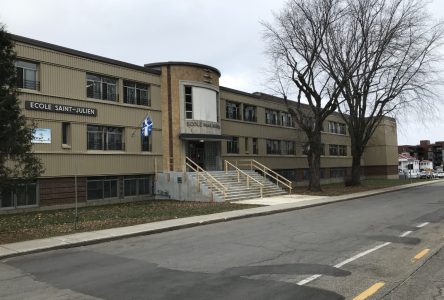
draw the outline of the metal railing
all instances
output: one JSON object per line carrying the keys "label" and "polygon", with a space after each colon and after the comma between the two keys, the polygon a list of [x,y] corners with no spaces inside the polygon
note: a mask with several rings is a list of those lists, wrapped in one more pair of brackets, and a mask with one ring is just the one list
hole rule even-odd
{"label": "metal railing", "polygon": [[261,172],[262,172],[264,177],[268,177],[276,181],[277,186],[278,185],[280,184],[285,187],[288,188],[289,194],[291,194],[292,188],[292,182],[286,178],[257,161],[252,159],[247,159],[243,160],[240,160],[236,161],[236,166],[239,167],[244,168],[248,168],[251,170],[257,170]]}
{"label": "metal railing", "polygon": [[233,168],[236,171],[237,175],[237,179],[239,183],[241,179],[241,175],[243,175],[246,179],[247,187],[250,188],[250,184],[252,180],[253,181],[257,183],[259,185],[260,189],[260,195],[262,199],[263,197],[263,189],[264,185],[262,183],[243,171],[233,164],[226,160],[224,162],[224,167],[225,173],[227,173],[229,169],[229,167]]}
{"label": "metal railing", "polygon": [[224,201],[226,200],[226,194],[227,188],[219,181],[206,171],[200,166],[188,157],[186,157],[185,160],[185,165],[193,171],[196,172],[197,185],[199,190],[200,190],[200,182],[202,181],[206,183],[210,188],[213,188],[223,195]]}

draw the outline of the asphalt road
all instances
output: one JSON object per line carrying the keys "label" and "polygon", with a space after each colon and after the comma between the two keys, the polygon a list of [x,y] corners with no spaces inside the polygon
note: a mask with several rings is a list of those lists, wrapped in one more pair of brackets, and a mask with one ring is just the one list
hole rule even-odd
{"label": "asphalt road", "polygon": [[88,246],[11,258],[0,262],[0,299],[305,299],[402,299],[441,299],[444,287],[443,253],[439,251],[444,246],[444,183],[430,185],[376,196],[289,212],[208,225],[147,236],[131,238]]}

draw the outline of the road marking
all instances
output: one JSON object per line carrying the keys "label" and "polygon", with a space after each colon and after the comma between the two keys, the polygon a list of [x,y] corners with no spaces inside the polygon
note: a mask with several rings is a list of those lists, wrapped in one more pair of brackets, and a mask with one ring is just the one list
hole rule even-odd
{"label": "road marking", "polygon": [[[370,249],[357,254],[356,255],[341,262],[332,267],[339,268],[357,259],[369,254],[386,246],[391,244],[391,242],[387,242]],[[315,274],[302,280],[296,283],[299,285],[304,285],[322,276],[322,274]],[[405,237],[413,232],[411,231],[406,231],[399,236],[401,237]],[[417,228],[421,228],[429,224],[429,222],[425,222],[416,226]]]}
{"label": "road marking", "polygon": [[[338,268],[339,268],[355,260],[371,253],[386,246],[391,244],[391,242],[387,242],[370,249],[357,254],[352,257],[345,260],[333,266],[333,267]],[[297,284],[300,285],[304,285],[322,276],[321,274],[316,274],[298,282]]]}
{"label": "road marking", "polygon": [[430,249],[427,248],[425,249],[420,252],[415,256],[412,258],[412,262],[416,262],[417,261],[426,255],[427,255],[430,250]]}
{"label": "road marking", "polygon": [[355,300],[362,300],[366,299],[374,294],[381,288],[386,284],[383,282],[378,282],[354,298],[352,299]]}
{"label": "road marking", "polygon": [[416,226],[416,227],[421,228],[431,223],[428,222],[425,222],[421,224]]}
{"label": "road marking", "polygon": [[412,231],[407,231],[405,232],[400,235],[400,237],[404,237],[412,233]]}

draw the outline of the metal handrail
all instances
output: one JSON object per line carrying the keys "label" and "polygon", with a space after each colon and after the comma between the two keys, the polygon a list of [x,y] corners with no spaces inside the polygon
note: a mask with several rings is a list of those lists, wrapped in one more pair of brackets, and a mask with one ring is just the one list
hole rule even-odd
{"label": "metal handrail", "polygon": [[226,160],[224,162],[225,170],[226,174],[228,171],[228,167],[229,165],[235,169],[237,173],[237,178],[239,183],[240,181],[240,174],[244,175],[246,177],[247,185],[248,189],[250,186],[250,180],[252,180],[259,184],[260,190],[260,195],[262,199],[263,197],[263,187],[264,185],[262,183],[246,173],[233,164]]}
{"label": "metal handrail", "polygon": [[[276,182],[277,184],[281,184],[289,189],[289,194],[291,194],[292,188],[292,182],[283,176],[272,170],[266,166],[253,159],[250,159],[246,160],[240,160],[236,161],[236,165],[239,166],[249,166],[251,171],[254,168],[261,171],[266,175],[277,181]],[[243,164],[244,162],[248,164]]]}
{"label": "metal handrail", "polygon": [[195,172],[196,172],[197,184],[199,187],[199,176],[202,176],[203,178],[207,183],[210,187],[214,187],[217,190],[223,195],[225,201],[226,199],[226,192],[227,188],[219,181],[206,171],[200,166],[188,157],[185,157],[185,165]]}

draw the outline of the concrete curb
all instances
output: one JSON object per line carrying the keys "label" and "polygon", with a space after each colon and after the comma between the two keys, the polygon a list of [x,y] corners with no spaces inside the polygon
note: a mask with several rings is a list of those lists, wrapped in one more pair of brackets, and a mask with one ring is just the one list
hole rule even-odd
{"label": "concrete curb", "polygon": [[0,259],[10,258],[16,256],[59,249],[76,247],[100,243],[125,238],[144,235],[148,235],[204,225],[260,216],[269,215],[335,203],[352,200],[416,187],[426,185],[443,182],[444,180],[436,180],[424,182],[392,187],[370,191],[339,196],[322,198],[318,199],[304,200],[294,203],[290,203],[239,210],[206,215],[183,218],[116,228],[102,230],[89,232],[85,232],[61,236],[0,245]]}

